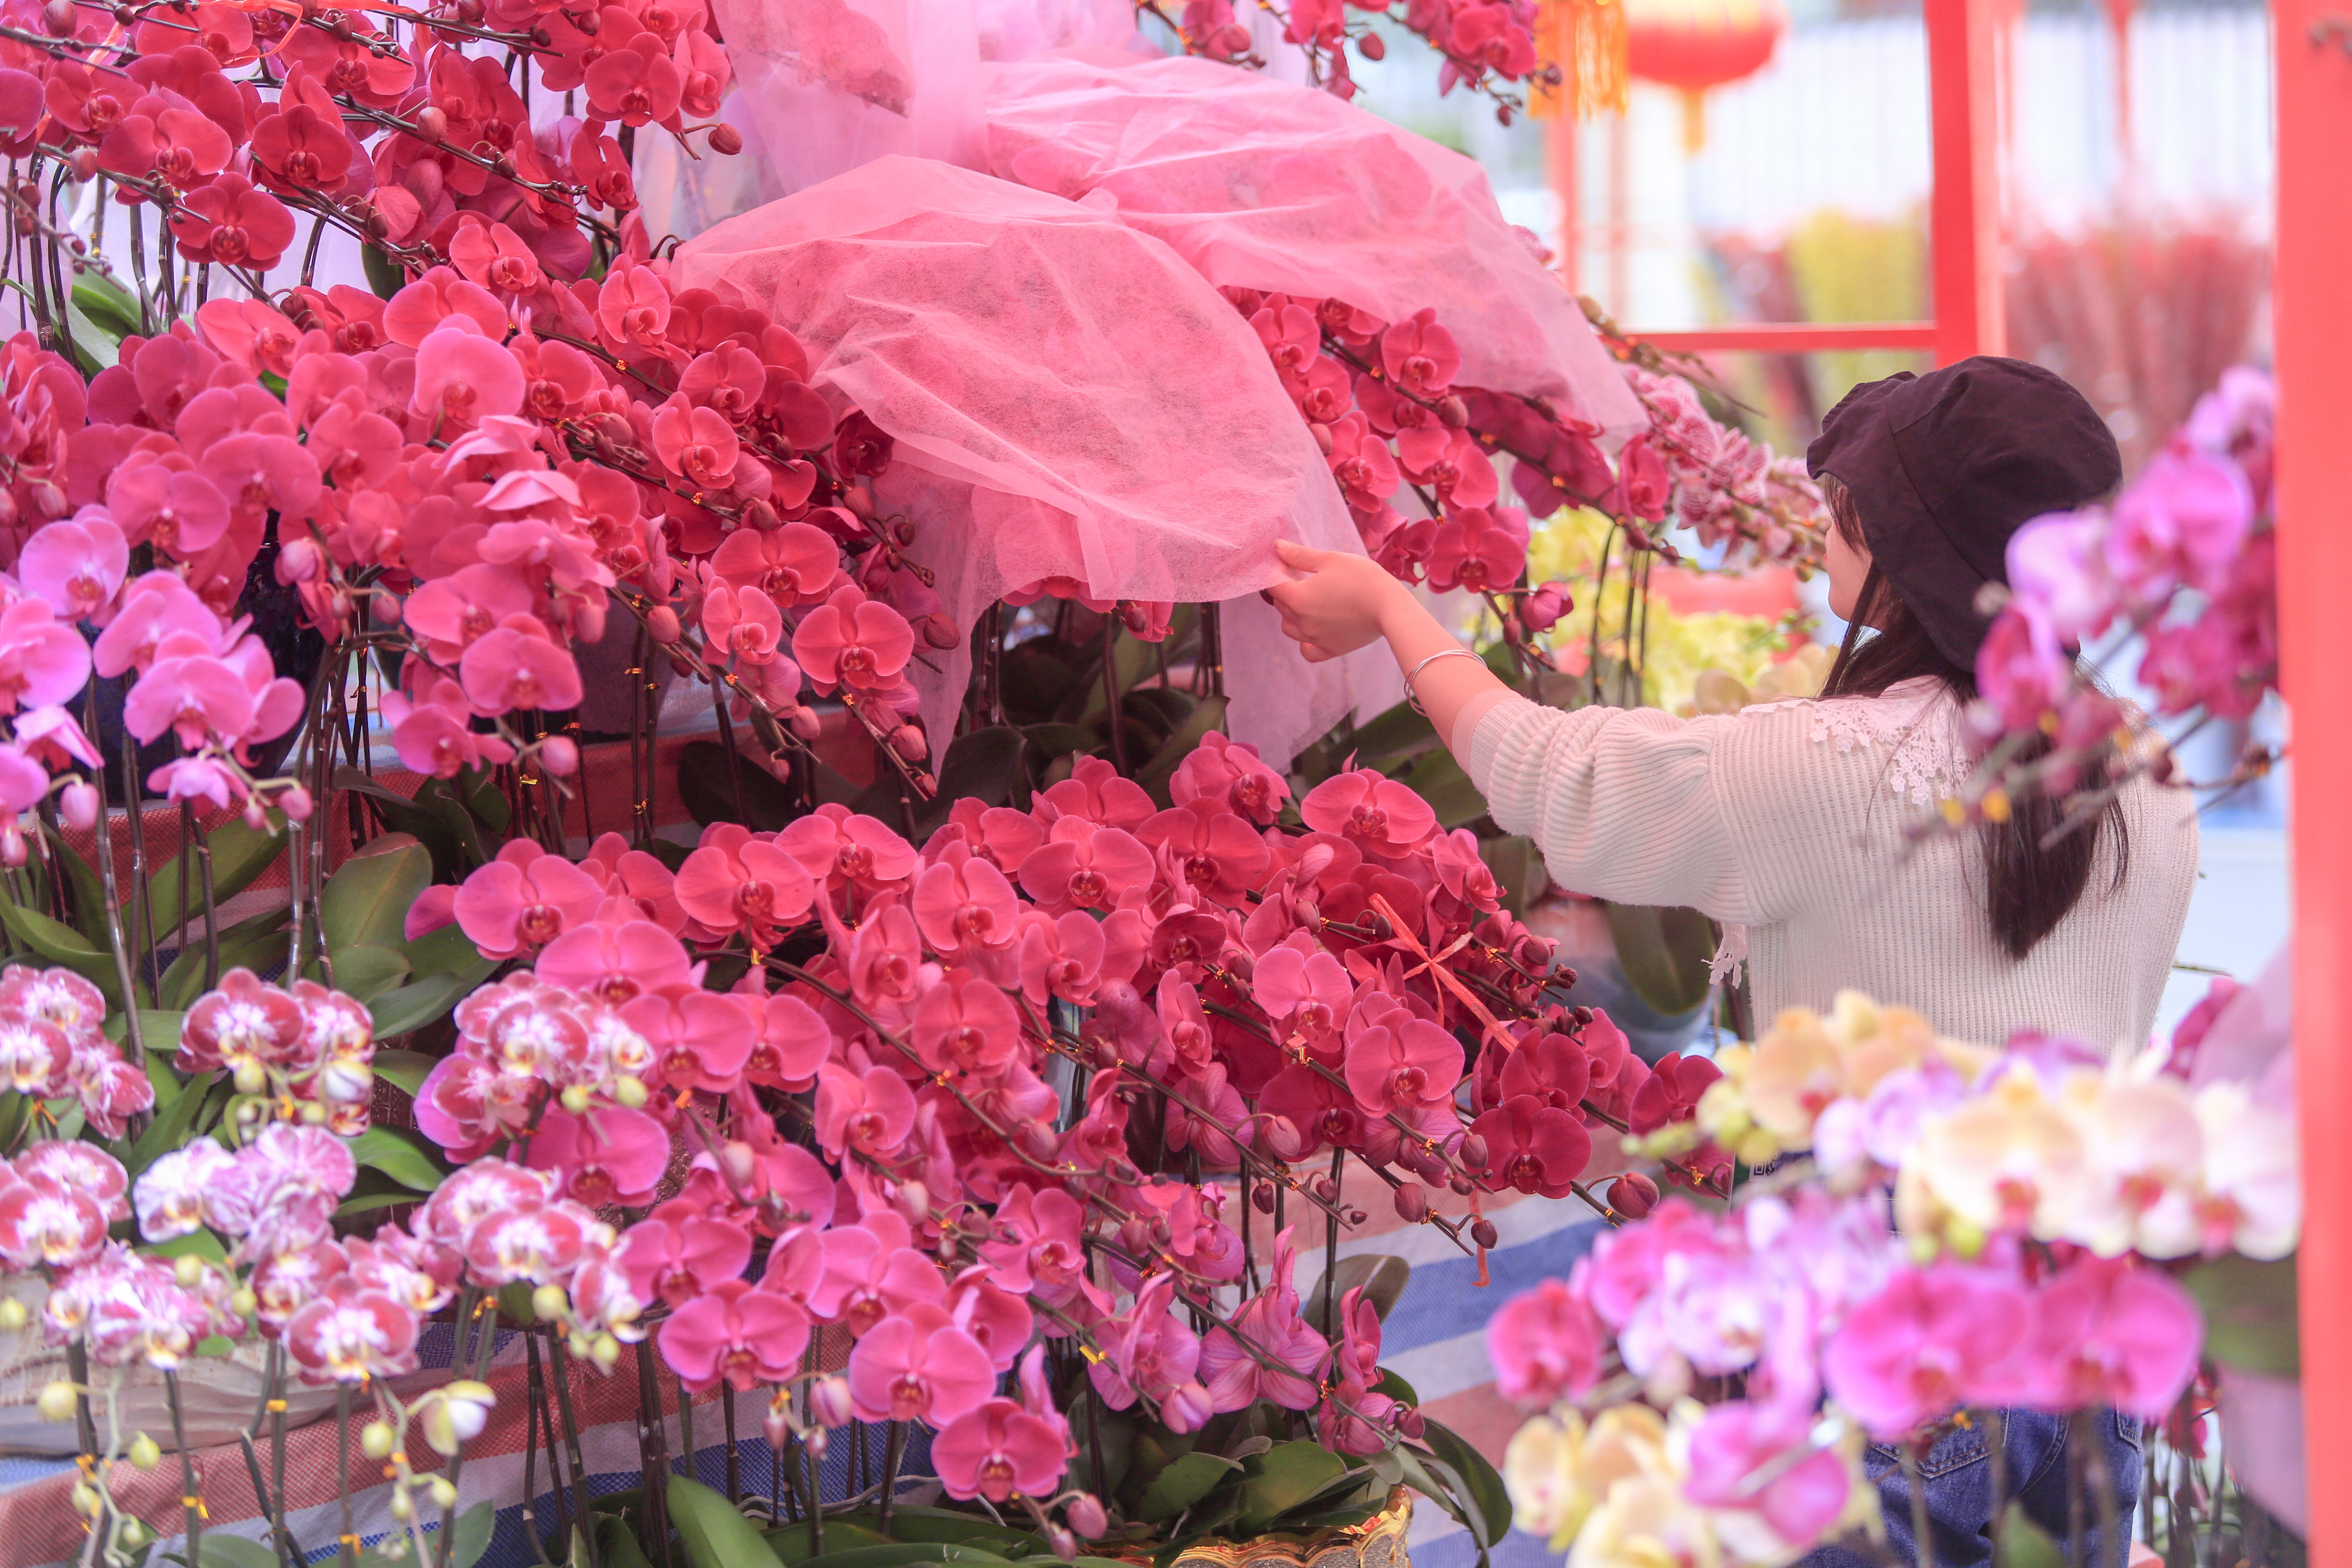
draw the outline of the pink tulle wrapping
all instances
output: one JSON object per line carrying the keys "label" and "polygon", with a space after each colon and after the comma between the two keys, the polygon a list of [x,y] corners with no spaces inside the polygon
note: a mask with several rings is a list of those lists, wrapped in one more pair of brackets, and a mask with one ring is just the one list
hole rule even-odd
{"label": "pink tulle wrapping", "polygon": [[1478,164],[1324,92],[1203,60],[1173,57],[1133,65],[1066,56],[992,67],[984,102],[986,166],[998,176],[1075,200],[1114,203],[1120,219],[1167,242],[1213,284],[1340,300],[1391,321],[1431,308],[1462,348],[1464,384],[1540,395],[1618,439],[1645,426],[1643,413],[1573,299],[1504,218]]}
{"label": "pink tulle wrapping", "polygon": [[[1104,213],[940,163],[893,155],[718,226],[679,249],[672,286],[737,289],[789,323],[813,351],[814,384],[850,399],[898,443],[883,499],[907,505],[920,532],[913,554],[938,574],[940,597],[961,628],[1003,594],[1049,576],[1076,576],[1095,596],[1188,602],[1243,599],[1238,622],[1273,621],[1255,593],[1283,577],[1269,547],[1276,536],[1351,552],[1361,547],[1327,464],[1246,322],[1169,248]],[[1234,680],[1234,733],[1282,758],[1334,721],[1348,700],[1338,673],[1303,680]],[[964,684],[960,655],[938,673],[914,668],[933,734],[947,735]],[[1250,623],[1230,630],[1231,658],[1272,651]]]}

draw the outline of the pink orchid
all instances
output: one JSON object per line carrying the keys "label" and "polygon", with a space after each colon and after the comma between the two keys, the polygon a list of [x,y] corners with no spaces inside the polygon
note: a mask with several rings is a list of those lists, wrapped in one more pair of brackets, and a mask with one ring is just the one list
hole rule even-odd
{"label": "pink orchid", "polygon": [[108,1217],[106,1206],[93,1194],[68,1186],[50,1175],[23,1179],[11,1176],[0,1190],[0,1258],[19,1271],[43,1266],[53,1269],[68,1268],[97,1257],[105,1244]]}
{"label": "pink orchid", "polygon": [[845,685],[866,690],[883,689],[894,683],[913,655],[914,635],[906,618],[887,605],[870,599],[855,585],[845,585],[803,617],[793,638],[793,656],[822,693]]}
{"label": "pink orchid", "polygon": [[1281,295],[1273,295],[1250,317],[1250,323],[1278,371],[1287,378],[1300,378],[1318,356],[1321,339],[1314,311]]}
{"label": "pink orchid", "polygon": [[1385,440],[1373,432],[1362,413],[1352,411],[1328,426],[1330,445],[1327,460],[1349,506],[1360,511],[1373,511],[1397,490],[1402,481],[1395,460]]}
{"label": "pink orchid", "polygon": [[1592,1138],[1576,1113],[1554,1108],[1533,1096],[1514,1096],[1473,1121],[1470,1131],[1486,1143],[1490,1161],[1481,1181],[1491,1190],[1514,1189],[1521,1193],[1554,1198],[1566,1196],[1591,1160]]}
{"label": "pink orchid", "polygon": [[420,584],[403,605],[403,620],[418,637],[430,658],[445,666],[456,665],[470,645],[511,617],[529,614],[537,598],[521,574],[509,568],[477,563],[446,576]]}
{"label": "pink orchid", "polygon": [[86,508],[73,519],[54,522],[39,530],[25,543],[15,570],[26,589],[47,603],[63,621],[70,623],[96,616],[110,604],[126,578],[130,549],[121,531],[101,508]]}
{"label": "pink orchid", "polygon": [[578,706],[583,694],[581,675],[570,652],[547,637],[544,627],[530,616],[513,616],[468,647],[460,663],[460,676],[467,700],[483,715],[497,715],[519,710],[561,710]]}
{"label": "pink orchid", "polygon": [[782,1383],[796,1373],[811,1327],[803,1310],[781,1295],[755,1289],[748,1281],[725,1279],[675,1310],[657,1334],[661,1354],[690,1391],[702,1392],[722,1382],[741,1393],[762,1384]]}
{"label": "pink orchid", "polygon": [[69,626],[56,620],[51,606],[40,598],[20,598],[0,609],[0,713],[13,713],[19,709],[61,705],[79,695],[90,675],[91,650]]}
{"label": "pink orchid", "polygon": [[[1176,1278],[1163,1272],[1146,1281],[1127,1310],[1097,1326],[1097,1342],[1104,1352],[1103,1359],[1089,1363],[1088,1374],[1097,1392],[1110,1409],[1122,1410],[1134,1406],[1139,1397],[1160,1404],[1163,1418],[1176,1430],[1194,1430],[1223,1405],[1212,1405],[1206,1389],[1195,1376],[1203,1358],[1202,1340],[1171,1310]],[[1175,1410],[1169,1405],[1181,1394],[1183,1397]]]}
{"label": "pink orchid", "polygon": [[328,1282],[324,1292],[293,1312],[282,1333],[287,1351],[307,1382],[360,1384],[371,1378],[400,1375],[416,1368],[415,1344],[420,1324],[416,1313],[384,1291],[368,1289],[349,1276]]}
{"label": "pink orchid", "polygon": [[1021,884],[1045,913],[1058,915],[1073,909],[1107,910],[1126,899],[1139,899],[1150,890],[1154,868],[1150,852],[1131,835],[1074,816],[1055,820],[1045,843],[1024,858],[1020,873]]}
{"label": "pink orchid", "polygon": [[1102,758],[1088,757],[1078,760],[1071,777],[1052,785],[1038,795],[1034,806],[1037,816],[1048,824],[1063,816],[1076,815],[1099,824],[1135,833],[1156,811],[1150,796],[1132,780],[1120,776],[1111,763]]}
{"label": "pink orchid", "polygon": [[446,246],[451,263],[469,280],[497,294],[516,298],[536,292],[547,280],[532,251],[513,230],[504,224],[474,222],[461,225]]}
{"label": "pink orchid", "polygon": [[1461,353],[1450,332],[1436,323],[1434,310],[1425,308],[1406,321],[1390,325],[1381,335],[1380,346],[1382,367],[1391,380],[1403,391],[1426,397],[1440,396],[1449,389],[1462,364]]}
{"label": "pink orchid", "polygon": [[1359,1103],[1370,1110],[1394,1111],[1410,1116],[1449,1104],[1462,1075],[1462,1046],[1449,1032],[1431,1023],[1390,1013],[1383,1023],[1367,1023],[1368,1014],[1359,1013],[1349,1020],[1343,1073]]}
{"label": "pink orchid", "polygon": [[63,706],[51,705],[29,709],[19,713],[13,725],[16,744],[27,755],[50,768],[64,769],[77,763],[92,769],[102,765],[98,752],[74,716]]}
{"label": "pink orchid", "polygon": [[620,1008],[621,1018],[647,1042],[653,1052],[652,1068],[666,1088],[680,1091],[694,1089],[722,1094],[736,1087],[751,1049],[757,1021],[743,997],[716,994],[688,985],[635,996]]}
{"label": "pink orchid", "polygon": [[500,1210],[481,1219],[467,1233],[463,1251],[471,1274],[478,1282],[495,1289],[520,1281],[537,1285],[555,1282],[575,1268],[601,1227],[593,1211],[568,1200],[558,1199]]}
{"label": "pink orchid", "polygon": [[760,1030],[743,1068],[748,1082],[799,1092],[809,1088],[834,1048],[833,1031],[815,1010],[796,996],[780,994],[765,999]]}
{"label": "pink orchid", "polygon": [[1085,1210],[1077,1200],[1057,1188],[1039,1189],[1023,1184],[1014,1186],[997,1203],[992,1231],[980,1251],[996,1270],[998,1281],[1009,1289],[1032,1293],[1054,1305],[1068,1300],[1087,1276],[1087,1263],[1083,1245]]}
{"label": "pink orchid", "polygon": [[1525,568],[1528,536],[1525,517],[1514,508],[1489,508],[1486,501],[1450,486],[1453,505],[1439,526],[1428,560],[1428,581],[1432,589],[1442,591],[1458,586],[1478,594],[1506,588],[1517,582]]}
{"label": "pink orchid", "polygon": [[1490,1321],[1486,1340],[1488,1356],[1496,1372],[1496,1389],[1508,1399],[1526,1406],[1549,1406],[1562,1400],[1581,1397],[1598,1375],[1604,1334],[1589,1304],[1568,1282],[1549,1279],[1508,1301]]}
{"label": "pink orchid", "polygon": [[2158,453],[2116,500],[2105,541],[2105,565],[2112,581],[2136,603],[2154,606],[2184,584],[2210,590],[2219,587],[2251,529],[2255,514],[2253,493],[2242,467],[2225,458],[2168,449]]}
{"label": "pink orchid", "polygon": [[1301,816],[1310,829],[1334,834],[1361,847],[1366,852],[1393,858],[1404,856],[1437,833],[1436,817],[1428,804],[1406,786],[1367,768],[1339,773],[1310,791],[1300,804]]}
{"label": "pink orchid", "polygon": [[829,1156],[839,1160],[848,1147],[877,1159],[887,1159],[899,1149],[915,1125],[915,1100],[904,1079],[885,1068],[869,1068],[861,1075],[829,1063],[819,1073],[815,1111],[818,1144]]}
{"label": "pink orchid", "polygon": [[1313,1037],[1335,1029],[1345,1021],[1354,996],[1354,987],[1341,961],[1318,947],[1303,933],[1297,933],[1258,958],[1252,982],[1255,1000],[1277,1026]]}
{"label": "pink orchid", "polygon": [[[177,574],[156,570],[131,582],[114,617],[87,654],[98,675],[112,678],[131,668],[145,673],[167,641],[178,647],[184,638],[214,653],[219,649],[222,622]],[[5,699],[10,689],[10,619],[20,606],[11,605],[6,615],[0,615],[0,699]]]}
{"label": "pink orchid", "polygon": [[2007,1374],[2003,1368],[2035,1323],[2031,1301],[2013,1278],[1990,1268],[1948,1263],[1896,1271],[1877,1292],[1855,1304],[1822,1352],[1822,1371],[1832,1394],[1876,1437],[1894,1440],[1959,1405],[1988,1396],[2000,1399]]}
{"label": "pink orchid", "polygon": [[1070,1456],[1054,1426],[1010,1398],[992,1397],[948,1423],[932,1440],[933,1462],[949,1495],[960,1498],[984,1497],[1000,1505],[1017,1492],[1040,1498],[1050,1495]]}
{"label": "pink orchid", "polygon": [[909,1246],[911,1232],[902,1217],[887,1211],[867,1215],[857,1224],[826,1231],[822,1237],[822,1265],[819,1278],[808,1293],[809,1309],[820,1321],[843,1322],[854,1336],[862,1336],[890,1314],[905,1310],[919,1303],[945,1308],[946,1284],[935,1264]]}
{"label": "pink orchid", "polygon": [[1179,806],[1202,796],[1223,803],[1264,826],[1276,820],[1290,792],[1287,781],[1265,763],[1253,744],[1232,741],[1221,732],[1213,731],[1202,737],[1201,744],[1184,757],[1169,781],[1171,799]]}
{"label": "pink orchid", "polygon": [[983,1264],[967,1268],[950,1283],[946,1305],[954,1321],[982,1345],[997,1373],[1010,1372],[1035,1334],[1036,1318],[1024,1295],[1006,1289],[994,1281],[992,1269]]}
{"label": "pink orchid", "polygon": [[659,926],[640,919],[619,921],[601,918],[567,929],[546,944],[534,963],[535,973],[546,982],[600,999],[615,1007],[642,994],[695,984],[687,953],[677,939]]}
{"label": "pink orchid", "polygon": [[946,1309],[919,1301],[880,1321],[857,1341],[850,1354],[847,1373],[857,1415],[864,1420],[921,1420],[940,1429],[980,1406],[993,1388],[996,1373],[986,1352],[969,1333],[955,1325]]}
{"label": "pink orchid", "polygon": [[815,900],[815,884],[795,858],[770,839],[755,837],[738,825],[718,825],[706,831],[702,843],[680,866],[674,889],[685,912],[709,933],[740,933],[756,947],[772,947],[780,931],[797,924],[807,916]]}
{"label": "pink orchid", "polygon": [[470,727],[471,709],[465,691],[456,680],[430,672],[420,663],[413,666],[417,688],[414,695],[388,689],[382,697],[382,715],[392,727],[394,749],[405,766],[428,776],[449,778],[467,769],[499,765],[513,759],[514,748],[494,735],[478,732]]}
{"label": "pink orchid", "polygon": [[658,1206],[625,1232],[615,1258],[634,1295],[643,1301],[665,1300],[675,1307],[741,1275],[751,1256],[752,1238],[742,1224],[697,1214],[688,1205],[675,1200]]}
{"label": "pink orchid", "polygon": [[726,417],[711,408],[693,406],[682,393],[675,395],[654,414],[652,450],[663,468],[694,489],[723,491],[734,487],[743,454],[734,429]]}
{"label": "pink orchid", "polygon": [[486,958],[506,959],[543,947],[564,932],[593,919],[604,894],[594,880],[568,859],[528,839],[515,839],[502,847],[497,858],[470,874],[457,892],[453,908],[458,923]]}
{"label": "pink orchid", "polygon": [[[1232,1320],[1232,1331],[1215,1327],[1202,1341],[1198,1366],[1217,1411],[1238,1410],[1262,1396],[1289,1410],[1312,1410],[1321,1398],[1318,1385],[1333,1354],[1329,1342],[1304,1321],[1294,1280],[1296,1254],[1290,1228],[1277,1237],[1269,1286],[1241,1307]],[[1265,1362],[1242,1349],[1235,1337],[1246,1339]]]}
{"label": "pink orchid", "polygon": [[777,846],[793,856],[811,878],[823,879],[831,891],[852,887],[866,897],[911,878],[920,863],[917,850],[904,837],[876,817],[853,814],[842,805],[824,802],[810,815],[793,821],[777,836]]}
{"label": "pink orchid", "polygon": [[227,500],[210,478],[189,468],[169,468],[161,463],[135,462],[117,469],[106,481],[106,507],[131,543],[152,542],[175,555],[193,555],[210,549],[227,531],[230,516]]}
{"label": "pink orchid", "polygon": [[1216,802],[1196,796],[1192,802],[1155,814],[1136,830],[1137,837],[1154,850],[1165,852],[1171,858],[1186,884],[1202,896],[1228,902],[1238,900],[1268,862],[1271,855],[1264,840],[1243,820]]}
{"label": "pink orchid", "polygon": [[929,1069],[993,1077],[1016,1058],[1023,1043],[1020,1016],[1003,991],[967,969],[950,970],[922,996],[915,1010],[908,1037]]}
{"label": "pink orchid", "polygon": [[562,1180],[562,1194],[593,1208],[610,1205],[640,1206],[649,1202],[669,1163],[670,1139],[661,1123],[642,1110],[608,1106],[578,1115],[553,1107],[543,1112],[529,1145],[528,1162],[533,1168],[556,1172]]}
{"label": "pink orchid", "polygon": [[1709,1408],[1690,1437],[1687,1500],[1701,1506],[1755,1514],[1788,1551],[1801,1552],[1814,1544],[1844,1513],[1852,1484],[1847,1464],[1838,1454],[1812,1447],[1810,1411],[1737,1401]]}
{"label": "pink orchid", "polygon": [[1019,901],[1009,881],[992,864],[957,849],[918,874],[911,901],[914,917],[925,939],[941,954],[960,953],[968,947],[982,950],[1003,947],[1018,938]]}
{"label": "pink orchid", "polygon": [[2196,1373],[2204,1327],[2196,1301],[2169,1275],[2128,1258],[2105,1258],[2084,1255],[2069,1264],[2033,1292],[2031,1332],[2021,1352],[2028,1391],[2021,1402],[2059,1410],[2106,1405],[2155,1421],[2169,1411]]}
{"label": "pink orchid", "polygon": [[[318,458],[289,435],[251,429],[229,433],[205,446],[199,460],[199,471],[232,506],[244,509],[257,521],[260,513],[274,510],[289,520],[307,518],[316,512],[322,491]],[[184,558],[194,559],[199,552],[184,538],[176,548]]]}
{"label": "pink orchid", "polygon": [[713,574],[737,587],[758,587],[780,606],[822,603],[842,584],[840,546],[830,534],[805,522],[789,522],[771,531],[742,528],[728,535],[711,554],[709,564]]}
{"label": "pink orchid", "polygon": [[1670,1053],[1654,1064],[1649,1076],[1634,1092],[1629,1122],[1634,1134],[1647,1134],[1673,1123],[1692,1119],[1706,1088],[1723,1075],[1712,1061],[1697,1057],[1684,1058],[1680,1053]]}

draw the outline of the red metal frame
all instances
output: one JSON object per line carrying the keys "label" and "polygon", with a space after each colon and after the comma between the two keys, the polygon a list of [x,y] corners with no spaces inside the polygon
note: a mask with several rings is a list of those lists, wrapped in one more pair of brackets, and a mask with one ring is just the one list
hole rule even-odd
{"label": "red metal frame", "polygon": [[[1754,351],[1785,353],[1867,349],[1930,350],[1940,363],[2002,350],[2000,127],[2007,71],[2004,29],[2016,0],[1925,0],[1930,82],[1933,180],[1931,211],[1934,320],[1930,321],[1842,323],[1770,322],[1698,331],[1633,333],[1664,348],[1689,351]],[[1552,184],[1562,209],[1562,268],[1571,288],[1576,287],[1580,225],[1573,116],[1564,114],[1551,124],[1549,150]]]}
{"label": "red metal frame", "polygon": [[2275,0],[2277,182],[2273,332],[2280,397],[2276,469],[2283,684],[2297,718],[2293,731],[2294,1000],[2305,1217],[2298,1262],[2310,1560],[2315,1568],[2352,1568],[2352,1335],[2344,1334],[2340,1313],[2352,1297],[2352,1141],[2338,1112],[2352,1113],[2352,834],[2341,791],[2352,772],[2352,616],[2344,612],[2346,584],[2352,582],[2352,494],[2342,479],[2343,431],[2352,423],[2352,290],[2346,288],[2344,258],[2352,252],[2352,181],[2347,181],[2346,153],[2352,145],[2352,22],[2336,0]]}

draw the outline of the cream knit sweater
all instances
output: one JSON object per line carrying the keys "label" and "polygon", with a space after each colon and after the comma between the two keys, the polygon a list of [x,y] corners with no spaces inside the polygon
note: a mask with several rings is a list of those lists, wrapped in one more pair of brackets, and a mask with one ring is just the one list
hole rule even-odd
{"label": "cream knit sweater", "polygon": [[1780,702],[1685,721],[1653,709],[1557,710],[1513,696],[1465,710],[1452,740],[1499,826],[1532,836],[1554,881],[1576,891],[1622,902],[1692,906],[1727,925],[1726,952],[1748,959],[1759,1026],[1790,1005],[1825,1009],[1843,987],[1917,1009],[1944,1035],[1997,1044],[2021,1027],[2074,1036],[2112,1051],[2147,1043],[2197,878],[2198,823],[2188,792],[2137,781],[2121,795],[2129,854],[2119,883],[2113,832],[2103,832],[2098,861],[2083,900],[2022,961],[2011,961],[1995,942],[1983,904],[1981,852],[1972,836],[1935,834],[1912,842],[1904,831],[1968,773],[1959,709],[1938,681],[1906,681],[1877,698]]}

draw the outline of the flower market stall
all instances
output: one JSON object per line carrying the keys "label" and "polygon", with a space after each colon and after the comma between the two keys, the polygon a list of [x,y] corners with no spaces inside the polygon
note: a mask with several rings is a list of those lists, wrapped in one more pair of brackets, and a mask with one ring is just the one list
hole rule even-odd
{"label": "flower market stall", "polygon": [[[2204,1430],[2202,1369],[2260,1353],[2200,1333],[2222,1289],[2271,1289],[2300,1232],[2288,1059],[2228,1018],[2114,1068],[2051,1042],[1957,1044],[1893,1007],[1759,1021],[1715,1060],[1639,1052],[1545,937],[1540,858],[1504,832],[1380,653],[1309,665],[1267,605],[1277,538],[1368,557],[1453,604],[1477,656],[1518,690],[1561,708],[1643,700],[1654,571],[1814,566],[1827,520],[1801,464],[1748,439],[1676,359],[1592,319],[1501,215],[1477,167],[1349,101],[1393,36],[1506,118],[1568,89],[1557,18],[1507,0],[1275,12],[1292,80],[1233,7],[450,0],[424,6],[12,0],[0,36],[16,332],[0,351],[0,1437],[38,1478],[0,1493],[9,1563],[893,1568],[910,1563],[1395,1563],[1417,1510],[1480,1559],[1539,1538],[1580,1557],[1778,1564],[1879,1532],[1874,1443],[1910,1464],[1979,1408],[2092,1429],[2111,1410]],[[2128,627],[2168,720],[2228,713],[2275,686],[2269,383],[2233,375],[2113,509],[2033,524],[1983,675],[1977,772],[1918,831],[1954,831],[2036,796],[2094,811],[2098,781],[2161,768],[2067,652]],[[1637,989],[1708,1008],[1715,932],[1692,910],[1611,910],[1613,955]],[[2077,1475],[2075,1543],[2117,1542],[2113,1474]],[[780,199],[728,213],[720,174],[751,142]],[[636,188],[655,173],[710,225],[656,233]],[[1459,1358],[1490,1315],[1493,1385]],[[1758,696],[1809,689],[1795,658]]]}

